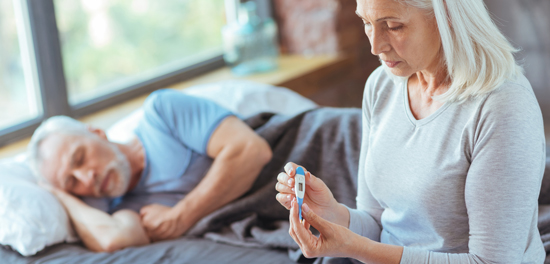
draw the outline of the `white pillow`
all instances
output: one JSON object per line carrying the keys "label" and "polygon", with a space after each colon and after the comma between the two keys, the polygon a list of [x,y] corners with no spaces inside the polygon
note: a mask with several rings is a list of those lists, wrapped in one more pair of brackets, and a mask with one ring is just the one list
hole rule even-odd
{"label": "white pillow", "polygon": [[26,164],[24,155],[20,155],[16,157],[0,160],[0,244],[8,246],[17,251],[24,256],[30,256],[35,254],[47,246],[63,242],[75,242],[77,239],[73,232],[67,215],[62,206],[52,194],[37,185],[32,173]]}
{"label": "white pillow", "polygon": [[[262,112],[269,112],[288,115],[296,114],[319,106],[312,101],[289,89],[275,86],[248,81],[240,80],[229,80],[215,83],[199,85],[182,90],[183,93],[211,100],[231,111],[240,115],[245,118],[252,115]],[[137,125],[143,114],[143,110],[140,108],[116,123],[107,130],[107,136],[111,141],[120,142],[126,142],[132,138],[133,132]]]}

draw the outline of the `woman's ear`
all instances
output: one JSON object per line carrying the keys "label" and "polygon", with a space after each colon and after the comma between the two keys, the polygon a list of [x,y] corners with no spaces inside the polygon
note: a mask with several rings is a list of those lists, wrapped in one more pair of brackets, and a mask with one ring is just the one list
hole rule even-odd
{"label": "woman's ear", "polygon": [[88,125],[87,128],[91,133],[95,134],[101,138],[105,140],[108,140],[106,135],[105,131],[99,128],[98,128]]}

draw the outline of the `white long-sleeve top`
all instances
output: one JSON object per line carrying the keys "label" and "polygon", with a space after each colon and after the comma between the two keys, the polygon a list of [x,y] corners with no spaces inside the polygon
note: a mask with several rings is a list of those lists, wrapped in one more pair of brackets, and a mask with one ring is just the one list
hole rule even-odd
{"label": "white long-sleeve top", "polygon": [[490,94],[461,103],[446,103],[431,115],[417,121],[410,111],[406,81],[394,82],[380,66],[368,79],[364,93],[363,110],[363,135],[359,167],[357,209],[350,209],[350,228],[353,232],[380,242],[404,247],[401,263],[544,263],[545,253],[537,227],[538,199],[545,162],[545,140],[541,111],[528,80],[522,75],[515,81],[507,82]]}

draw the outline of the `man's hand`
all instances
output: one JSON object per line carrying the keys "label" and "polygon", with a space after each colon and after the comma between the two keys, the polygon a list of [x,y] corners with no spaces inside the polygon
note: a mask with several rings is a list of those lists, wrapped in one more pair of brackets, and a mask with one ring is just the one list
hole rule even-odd
{"label": "man's hand", "polygon": [[142,224],[151,240],[156,241],[172,239],[176,238],[184,234],[190,227],[180,216],[179,212],[170,207],[165,206],[158,204],[152,204],[144,207],[140,210],[140,213]]}

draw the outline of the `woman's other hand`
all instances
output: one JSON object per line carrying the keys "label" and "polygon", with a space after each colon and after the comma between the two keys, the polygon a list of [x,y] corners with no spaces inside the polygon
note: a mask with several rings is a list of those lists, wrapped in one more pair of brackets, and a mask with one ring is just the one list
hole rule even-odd
{"label": "woman's other hand", "polygon": [[[305,257],[310,258],[322,256],[339,257],[352,257],[354,243],[354,239],[358,239],[358,235],[346,228],[337,224],[329,222],[313,212],[305,202],[302,207],[302,213],[304,221],[300,222],[298,215],[298,205],[295,199],[291,203],[290,215],[289,219],[290,223],[289,235],[296,241]],[[309,229],[310,225],[320,232],[320,236],[316,237]],[[359,235],[359,239],[367,239],[360,237]]]}
{"label": "woman's other hand", "polygon": [[[306,189],[304,199],[304,203],[307,203],[313,211],[330,221],[346,227],[349,225],[349,212],[345,207],[337,202],[330,190],[322,180],[316,177],[304,168],[302,167],[305,171]],[[276,198],[285,208],[290,209],[292,200],[296,197],[294,189],[294,180],[296,169],[300,165],[290,162],[285,165],[285,172],[280,173],[277,178],[278,181],[275,188],[279,193],[277,194]]]}

